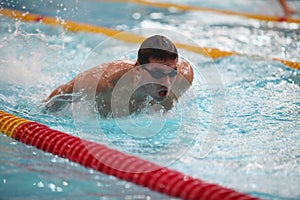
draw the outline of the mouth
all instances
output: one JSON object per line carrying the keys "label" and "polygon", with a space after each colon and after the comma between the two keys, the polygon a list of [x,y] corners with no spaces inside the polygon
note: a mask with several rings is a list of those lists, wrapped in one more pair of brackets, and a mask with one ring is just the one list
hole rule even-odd
{"label": "mouth", "polygon": [[168,94],[169,89],[167,87],[160,85],[155,85],[152,89],[151,93],[150,93],[153,98],[157,101],[163,101],[166,97]]}
{"label": "mouth", "polygon": [[159,90],[158,95],[159,97],[163,98],[167,96],[168,90],[165,89],[160,91]]}

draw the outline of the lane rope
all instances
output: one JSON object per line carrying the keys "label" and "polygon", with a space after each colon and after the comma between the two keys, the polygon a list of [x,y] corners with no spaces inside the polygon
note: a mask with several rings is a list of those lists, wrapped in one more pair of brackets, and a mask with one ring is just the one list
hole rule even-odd
{"label": "lane rope", "polygon": [[[127,32],[112,29],[104,27],[87,24],[80,23],[68,20],[64,20],[55,18],[54,17],[44,16],[28,13],[22,12],[17,10],[5,9],[1,9],[0,13],[4,16],[28,22],[39,22],[48,25],[56,27],[63,27],[66,31],[78,32],[80,31],[97,34],[101,34],[129,43],[141,44],[140,43],[147,38],[146,37]],[[201,47],[193,45],[180,43],[178,42],[174,42],[177,47],[183,49],[199,54],[210,57],[213,59],[216,59],[228,56],[237,55],[252,56],[281,62],[283,64],[292,68],[300,70],[300,62],[286,60],[278,58],[265,58],[261,56],[257,55],[247,55],[243,54],[233,51],[225,51],[215,48],[205,47]]]}
{"label": "lane rope", "polygon": [[210,200],[216,199],[229,200],[255,200],[256,198],[219,185],[206,182],[181,173],[177,171],[156,164],[142,159],[136,156],[126,154],[117,150],[110,148],[98,143],[93,142],[73,136],[63,132],[52,129],[42,124],[24,119],[0,110],[0,132],[22,143],[33,146],[39,149],[70,160],[78,163],[88,168],[91,168],[105,174],[114,176],[120,179],[125,180],[150,189],[154,191],[174,197],[185,199],[201,199]]}
{"label": "lane rope", "polygon": [[133,3],[143,5],[168,9],[171,8],[176,9],[180,11],[193,11],[210,12],[214,13],[227,15],[238,16],[254,19],[263,21],[282,22],[295,23],[299,23],[300,25],[300,19],[298,18],[293,18],[281,16],[282,17],[264,15],[260,15],[251,13],[247,13],[231,11],[227,10],[222,10],[210,8],[201,7],[197,6],[187,5],[175,3],[165,2],[152,1],[146,0],[99,0],[97,1],[122,2]]}

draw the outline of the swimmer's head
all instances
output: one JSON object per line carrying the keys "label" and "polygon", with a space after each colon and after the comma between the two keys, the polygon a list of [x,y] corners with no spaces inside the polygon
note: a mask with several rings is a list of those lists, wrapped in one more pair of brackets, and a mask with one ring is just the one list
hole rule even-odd
{"label": "swimmer's head", "polygon": [[140,70],[136,69],[142,73],[143,81],[152,84],[145,84],[143,87],[146,93],[154,98],[155,100],[160,101],[164,100],[167,96],[170,88],[177,74],[177,70],[178,54],[177,49],[174,44],[170,40],[163,36],[158,35],[154,35],[146,39],[141,45],[138,54],[138,59],[136,65],[140,66]]}
{"label": "swimmer's head", "polygon": [[177,49],[172,41],[165,37],[160,35],[155,35],[150,37],[143,41],[138,52],[138,58],[137,60],[140,65],[148,64],[150,62],[150,58],[151,58],[163,61],[168,60],[174,60],[178,58],[178,54]]}

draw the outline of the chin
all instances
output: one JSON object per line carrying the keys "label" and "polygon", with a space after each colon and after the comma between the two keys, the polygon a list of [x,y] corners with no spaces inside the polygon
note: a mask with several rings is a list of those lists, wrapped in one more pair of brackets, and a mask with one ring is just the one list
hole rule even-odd
{"label": "chin", "polygon": [[153,98],[156,102],[160,102],[164,101],[165,97],[153,97]]}
{"label": "chin", "polygon": [[164,96],[160,95],[152,95],[152,97],[155,101],[160,102],[164,101],[166,99],[167,95],[162,95]]}

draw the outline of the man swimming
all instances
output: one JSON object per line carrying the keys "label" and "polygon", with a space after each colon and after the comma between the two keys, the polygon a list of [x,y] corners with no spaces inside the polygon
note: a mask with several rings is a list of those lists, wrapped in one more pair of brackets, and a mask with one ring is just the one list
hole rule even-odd
{"label": "man swimming", "polygon": [[[186,60],[179,60],[177,49],[173,43],[165,37],[160,35],[155,35],[144,40],[139,49],[137,61],[129,60],[121,60],[103,64],[87,70],[79,74],[71,81],[56,88],[49,96],[46,100],[46,109],[50,111],[57,111],[62,109],[67,103],[76,101],[71,94],[79,94],[81,100],[83,96],[87,99],[94,99],[95,107],[102,117],[106,117],[113,112],[113,117],[117,117],[139,112],[147,106],[160,105],[165,111],[169,110],[173,107],[174,103],[189,87],[192,83],[194,74],[191,66]],[[124,104],[128,111],[122,111]]]}

